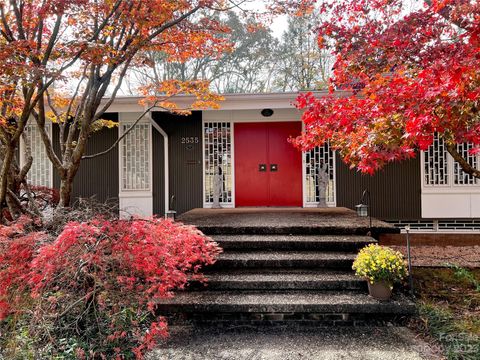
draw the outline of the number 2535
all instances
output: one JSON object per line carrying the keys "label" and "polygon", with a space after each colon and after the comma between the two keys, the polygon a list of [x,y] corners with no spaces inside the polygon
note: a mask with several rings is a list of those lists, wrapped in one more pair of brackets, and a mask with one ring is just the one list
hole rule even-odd
{"label": "number 2535", "polygon": [[199,137],[182,137],[181,139],[181,143],[184,144],[190,144],[199,143]]}

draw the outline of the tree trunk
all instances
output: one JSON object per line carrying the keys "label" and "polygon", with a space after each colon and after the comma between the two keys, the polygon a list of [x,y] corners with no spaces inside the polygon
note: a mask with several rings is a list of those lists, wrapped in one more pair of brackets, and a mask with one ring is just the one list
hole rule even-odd
{"label": "tree trunk", "polygon": [[[12,144],[5,145],[5,155],[2,160],[2,165],[0,173],[0,207],[3,209],[8,206],[6,201],[7,191],[9,184],[8,178],[9,178],[11,168],[13,160],[14,154],[14,149],[12,149]],[[3,221],[3,211],[0,211],[0,221]]]}
{"label": "tree trunk", "polygon": [[80,166],[80,161],[75,163],[71,162],[69,168],[61,174],[59,194],[59,203],[57,207],[59,209],[66,208],[71,205],[71,201],[73,188],[73,184],[75,176]]}
{"label": "tree trunk", "polygon": [[62,177],[60,182],[59,197],[59,202],[57,208],[65,208],[70,206],[72,189],[73,189],[73,178],[67,176],[67,177],[63,178]]}

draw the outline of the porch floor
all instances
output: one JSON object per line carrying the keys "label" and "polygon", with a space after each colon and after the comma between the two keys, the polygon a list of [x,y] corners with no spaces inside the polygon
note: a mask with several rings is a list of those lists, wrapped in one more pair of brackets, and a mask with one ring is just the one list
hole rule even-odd
{"label": "porch floor", "polygon": [[[275,233],[296,233],[296,229],[311,229],[311,233],[326,229],[332,233],[347,233],[358,234],[359,230],[366,233],[370,228],[369,217],[358,217],[355,211],[343,207],[327,208],[262,208],[246,207],[244,208],[231,208],[213,209],[197,208],[180,215],[177,219],[183,223],[195,225],[202,230],[216,233],[230,228],[235,229],[237,233],[249,232],[255,228],[259,233],[263,230]],[[372,218],[372,233],[397,233],[400,231],[391,224]]]}

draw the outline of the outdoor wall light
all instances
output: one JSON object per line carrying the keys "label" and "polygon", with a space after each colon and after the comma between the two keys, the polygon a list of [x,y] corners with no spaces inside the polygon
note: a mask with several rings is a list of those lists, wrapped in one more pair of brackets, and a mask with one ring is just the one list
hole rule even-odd
{"label": "outdoor wall light", "polygon": [[273,115],[274,111],[271,109],[267,109],[269,108],[261,110],[261,112],[262,116],[267,117],[271,117]]}
{"label": "outdoor wall light", "polygon": [[360,217],[367,217],[368,215],[368,210],[369,206],[365,204],[359,204],[354,207],[356,207],[357,215]]}
{"label": "outdoor wall light", "polygon": [[176,211],[172,210],[168,210],[166,214],[165,213],[165,218],[168,219],[175,220],[176,216]]}
{"label": "outdoor wall light", "polygon": [[170,199],[169,208],[169,209],[165,214],[165,218],[168,219],[175,220],[176,216],[176,212],[177,211],[173,210],[175,202],[175,195],[172,195]]}
{"label": "outdoor wall light", "polygon": [[361,200],[359,204],[355,206],[357,214],[360,217],[367,217],[368,215],[369,219],[370,228],[371,230],[372,224],[371,215],[369,209],[371,201],[370,200],[370,192],[366,188],[363,192]]}

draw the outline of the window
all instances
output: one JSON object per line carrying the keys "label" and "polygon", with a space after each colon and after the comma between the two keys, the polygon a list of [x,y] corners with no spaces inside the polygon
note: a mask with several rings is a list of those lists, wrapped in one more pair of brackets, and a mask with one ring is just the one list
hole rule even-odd
{"label": "window", "polygon": [[440,138],[438,134],[435,133],[433,143],[424,153],[424,157],[425,185],[447,185],[449,181],[449,168],[448,164],[447,153],[443,139]]}
{"label": "window", "polygon": [[326,187],[326,193],[324,197],[327,204],[335,205],[335,189],[334,185],[335,177],[335,164],[334,153],[331,149],[328,142],[322,146],[318,146],[306,152],[305,153],[305,185],[306,183],[305,191],[306,203],[314,204],[320,202],[319,184],[320,182],[319,176],[321,171],[325,171],[328,176],[328,181]]}
{"label": "window", "polygon": [[[22,157],[26,155],[25,146],[29,149],[33,159],[31,167],[27,175],[28,183],[35,186],[40,186],[53,187],[53,167],[47,155],[46,149],[36,124],[33,125],[28,125],[25,129],[26,141],[22,150]],[[45,126],[47,133],[51,133],[51,124],[46,124]],[[24,157],[22,163],[24,163]]]}
{"label": "window", "polygon": [[[458,162],[456,162],[448,152],[442,138],[437,134],[435,134],[433,143],[423,154],[424,186],[445,186],[443,187],[478,185],[480,182],[474,177],[464,172],[461,168]],[[473,144],[467,143],[462,144],[457,144],[457,150],[473,167],[478,168],[480,165],[480,161],[478,155],[473,155],[468,152],[473,148]]]}
{"label": "window", "polygon": [[[474,185],[478,183],[478,179],[473,176],[466,173],[462,170],[458,162],[454,161],[453,171],[454,183],[456,185]],[[468,152],[475,147],[470,143],[465,143],[457,145],[457,150],[462,157],[467,160],[468,163],[475,168],[478,168],[479,164],[479,159],[477,155],[473,155]]]}
{"label": "window", "polygon": [[215,176],[220,176],[221,180],[220,203],[225,204],[232,204],[232,198],[232,135],[230,122],[204,122],[204,153],[205,179],[204,183],[205,189],[205,203],[209,204],[213,203]]}
{"label": "window", "polygon": [[[122,165],[121,174],[122,190],[129,190],[146,191],[150,190],[150,161],[150,154],[151,132],[150,124],[136,124],[121,141],[121,153]],[[124,134],[133,124],[124,124],[121,129]]]}

